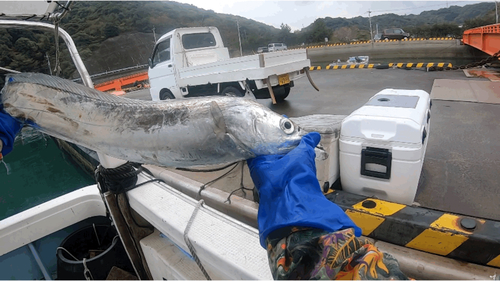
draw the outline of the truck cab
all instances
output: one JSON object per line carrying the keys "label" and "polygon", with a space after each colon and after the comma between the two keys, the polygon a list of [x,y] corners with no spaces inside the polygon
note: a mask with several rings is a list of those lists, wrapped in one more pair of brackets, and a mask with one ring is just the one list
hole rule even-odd
{"label": "truck cab", "polygon": [[160,100],[179,98],[183,98],[182,90],[177,83],[176,69],[200,65],[214,62],[229,59],[229,54],[228,49],[224,47],[220,34],[217,28],[211,27],[195,27],[193,28],[183,28],[174,30],[160,37],[155,46],[152,56],[150,60],[148,73],[151,85],[151,92],[156,92]]}

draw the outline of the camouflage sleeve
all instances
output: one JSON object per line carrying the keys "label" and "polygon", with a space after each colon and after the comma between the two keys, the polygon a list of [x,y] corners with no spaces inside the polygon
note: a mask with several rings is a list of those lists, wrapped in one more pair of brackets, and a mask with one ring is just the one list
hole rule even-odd
{"label": "camouflage sleeve", "polygon": [[287,230],[288,236],[270,234],[266,240],[269,263],[274,279],[303,279],[324,280],[345,279],[343,280],[378,279],[409,280],[400,270],[398,262],[389,254],[381,252],[367,240],[355,237],[354,232],[351,228],[331,233],[317,229],[293,227]]}

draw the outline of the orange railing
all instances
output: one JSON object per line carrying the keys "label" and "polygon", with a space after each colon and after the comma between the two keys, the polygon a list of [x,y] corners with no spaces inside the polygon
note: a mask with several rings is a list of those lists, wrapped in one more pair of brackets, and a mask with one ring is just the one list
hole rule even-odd
{"label": "orange railing", "polygon": [[139,85],[148,84],[148,74],[147,72],[143,72],[141,73],[135,74],[120,78],[110,81],[99,84],[95,86],[95,89],[105,92],[108,91],[121,91],[124,86],[130,85],[130,87],[135,87]]}
{"label": "orange railing", "polygon": [[492,25],[484,26],[466,30],[463,34],[463,43],[476,48],[490,55],[492,55],[499,51],[500,51],[500,24],[494,24]]}

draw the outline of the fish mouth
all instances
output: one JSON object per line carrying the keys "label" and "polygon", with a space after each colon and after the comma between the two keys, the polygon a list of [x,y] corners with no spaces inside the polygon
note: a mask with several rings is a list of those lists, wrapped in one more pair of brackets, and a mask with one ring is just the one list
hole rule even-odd
{"label": "fish mouth", "polygon": [[300,138],[301,138],[309,133],[310,133],[310,132],[303,129],[295,123],[295,124],[297,127],[297,133]]}

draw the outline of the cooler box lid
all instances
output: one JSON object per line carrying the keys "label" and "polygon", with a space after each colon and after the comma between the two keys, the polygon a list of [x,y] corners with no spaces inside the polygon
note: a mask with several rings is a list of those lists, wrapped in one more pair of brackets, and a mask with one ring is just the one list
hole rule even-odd
{"label": "cooler box lid", "polygon": [[341,129],[341,138],[349,137],[388,142],[393,142],[417,144],[422,143],[424,126],[426,125],[429,105],[430,101],[429,94],[421,90],[402,90],[386,89],[375,95],[363,106],[344,119]]}

